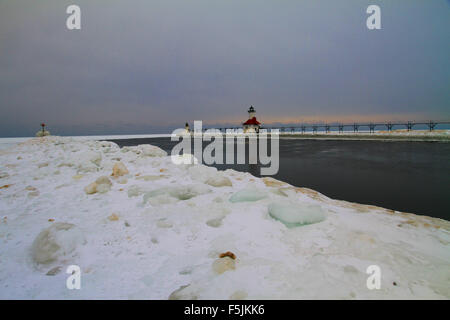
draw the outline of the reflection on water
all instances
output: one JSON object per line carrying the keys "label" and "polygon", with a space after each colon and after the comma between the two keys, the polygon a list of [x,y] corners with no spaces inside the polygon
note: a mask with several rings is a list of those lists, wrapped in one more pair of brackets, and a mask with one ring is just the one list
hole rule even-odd
{"label": "reflection on water", "polygon": [[[314,189],[332,198],[379,206],[396,210],[432,216],[450,220],[450,143],[412,142],[355,141],[280,139],[280,163],[279,172],[273,177],[287,182],[293,185]],[[130,139],[113,141],[121,146],[142,144],[146,143],[156,145],[169,152],[179,142],[173,142],[168,138],[150,138],[148,139]],[[219,169],[231,168],[236,170],[248,172],[256,176],[260,176],[260,166],[255,164],[233,165],[214,165]]]}

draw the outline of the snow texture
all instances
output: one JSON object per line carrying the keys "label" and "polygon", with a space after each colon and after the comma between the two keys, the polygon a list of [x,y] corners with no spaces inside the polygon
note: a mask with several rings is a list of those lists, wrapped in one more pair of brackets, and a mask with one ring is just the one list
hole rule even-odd
{"label": "snow texture", "polygon": [[[450,299],[450,222],[443,220],[327,198],[320,193],[269,178],[257,178],[249,174],[230,170],[221,171],[198,164],[174,164],[170,155],[156,147],[144,145],[122,149],[111,142],[49,136],[29,140],[0,150],[0,299],[357,299]],[[67,267],[74,264],[81,268],[81,290],[66,289]],[[377,264],[381,270],[381,289],[368,290],[366,268]],[[93,183],[96,192],[86,192],[85,187]],[[236,259],[220,256],[229,250]],[[190,154],[178,158],[194,160]]]}

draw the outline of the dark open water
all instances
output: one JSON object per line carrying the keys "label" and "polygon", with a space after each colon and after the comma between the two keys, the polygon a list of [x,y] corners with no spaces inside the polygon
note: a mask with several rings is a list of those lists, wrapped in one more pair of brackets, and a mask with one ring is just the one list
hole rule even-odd
{"label": "dark open water", "polygon": [[[450,220],[450,143],[425,142],[341,141],[286,139],[280,139],[280,165],[278,173],[273,177],[296,186],[311,188],[332,198],[354,202],[375,205],[395,210],[427,215]],[[168,138],[136,139],[114,140],[119,146],[129,146],[141,144],[150,144],[158,146],[169,153],[178,142],[172,141]],[[249,172],[259,177],[259,165],[213,165],[219,169],[231,168],[236,170]]]}

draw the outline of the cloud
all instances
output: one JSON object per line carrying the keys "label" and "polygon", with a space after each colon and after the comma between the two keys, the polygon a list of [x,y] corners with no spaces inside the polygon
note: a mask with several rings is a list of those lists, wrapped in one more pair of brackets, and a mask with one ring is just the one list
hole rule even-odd
{"label": "cloud", "polygon": [[60,134],[134,133],[170,131],[188,121],[201,120],[207,123],[241,122],[250,103],[256,106],[259,116],[268,121],[288,121],[292,119],[339,119],[391,116],[449,118],[450,94],[448,90],[450,71],[448,58],[450,54],[448,6],[443,0],[422,1],[408,0],[382,4],[382,30],[370,31],[365,27],[367,1],[238,1],[234,0],[156,1],[76,1],[82,12],[82,31],[69,31],[65,28],[66,8],[71,1],[16,1],[0,2],[0,136],[33,135],[40,122],[45,121]]}

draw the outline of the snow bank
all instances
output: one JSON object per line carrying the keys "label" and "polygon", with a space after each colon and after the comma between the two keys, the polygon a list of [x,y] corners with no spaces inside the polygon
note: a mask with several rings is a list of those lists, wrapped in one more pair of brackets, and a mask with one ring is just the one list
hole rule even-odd
{"label": "snow bank", "polygon": [[[295,187],[270,178],[258,179],[249,174],[230,170],[221,171],[198,164],[174,164],[171,157],[157,147],[147,145],[120,149],[115,143],[76,138],[44,137],[32,139],[0,151],[0,298],[7,299],[314,299],[446,299],[450,298],[450,223],[443,220],[330,199],[310,189]],[[72,264],[81,266],[82,290],[67,290],[65,269]],[[371,265],[379,265],[382,274],[380,290],[369,290],[366,285],[368,275],[365,270]],[[196,160],[190,154],[179,159]]]}

